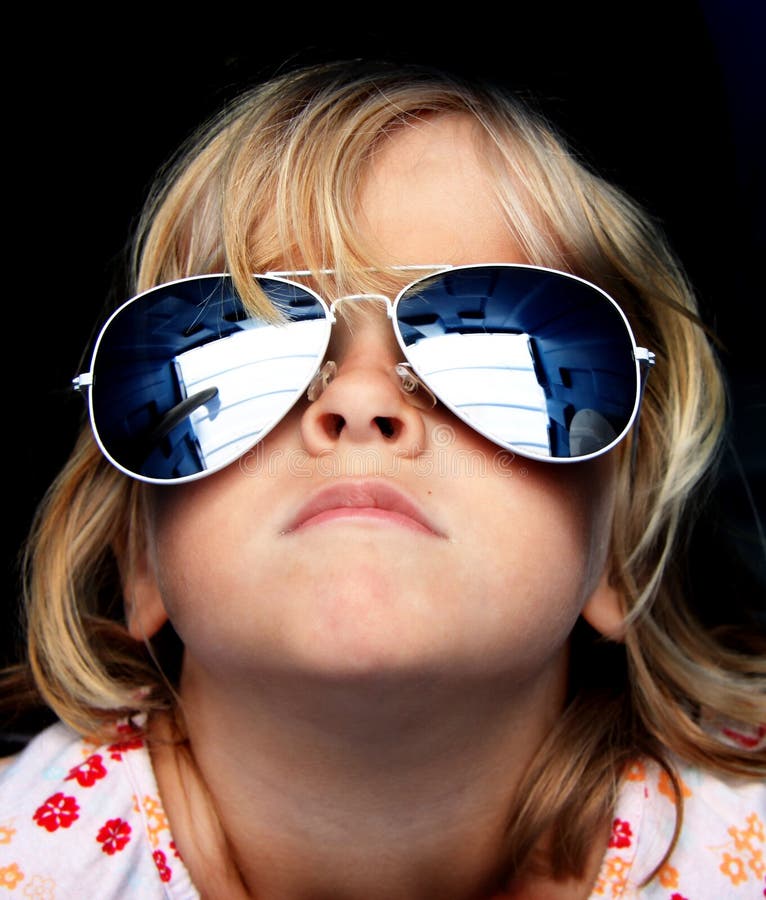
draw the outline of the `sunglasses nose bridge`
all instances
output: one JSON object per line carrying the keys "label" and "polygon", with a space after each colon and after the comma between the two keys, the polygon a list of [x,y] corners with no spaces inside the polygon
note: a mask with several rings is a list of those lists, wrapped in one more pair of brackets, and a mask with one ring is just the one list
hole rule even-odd
{"label": "sunglasses nose bridge", "polygon": [[[386,316],[386,321],[391,323],[392,331],[388,332],[384,330],[383,319],[378,319],[380,329],[377,340],[385,343],[396,356],[390,363],[391,367],[395,366],[399,360],[403,359],[397,338],[395,302],[386,294],[369,292],[363,293],[345,294],[334,299],[329,306],[330,337],[325,356],[325,362],[336,353],[344,355],[350,347],[349,338],[354,345],[360,336],[355,327],[348,328],[344,317],[335,314],[343,303],[361,304],[367,302],[385,304]],[[335,356],[340,361],[341,357]]]}
{"label": "sunglasses nose bridge", "polygon": [[340,304],[347,302],[351,302],[358,303],[368,301],[381,302],[385,303],[388,318],[393,318],[393,303],[390,297],[386,295],[378,293],[357,293],[351,294],[343,295],[335,299],[330,306],[330,312],[333,323],[336,320],[335,313]]}

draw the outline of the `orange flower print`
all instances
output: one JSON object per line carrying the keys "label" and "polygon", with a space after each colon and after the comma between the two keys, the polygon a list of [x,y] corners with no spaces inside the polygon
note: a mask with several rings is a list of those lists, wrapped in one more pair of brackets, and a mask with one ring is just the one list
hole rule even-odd
{"label": "orange flower print", "polygon": [[[766,865],[763,848],[755,845],[766,842],[763,823],[757,814],[753,812],[745,818],[747,828],[728,827],[727,832],[732,839],[725,845],[733,852],[724,852],[722,858],[720,869],[735,885],[747,881],[754,876],[756,880],[761,881],[766,873]],[[766,889],[763,896],[766,897]]]}
{"label": "orange flower print", "polygon": [[13,836],[17,830],[9,826],[0,826],[0,844],[10,844]]}
{"label": "orange flower print", "polygon": [[143,801],[144,812],[148,818],[156,819],[164,821],[166,817],[160,802],[158,798],[149,795],[145,795]]}
{"label": "orange flower print", "polygon": [[84,739],[80,748],[80,754],[84,759],[90,756],[98,749],[100,745],[97,741],[90,739]]}
{"label": "orange flower print", "polygon": [[45,878],[39,875],[34,875],[24,889],[24,896],[36,900],[55,900],[55,881],[50,878]]}
{"label": "orange flower print", "polygon": [[61,828],[69,828],[75,820],[79,819],[79,807],[74,797],[65,796],[62,792],[58,792],[47,799],[44,804],[37,809],[33,816],[38,825],[45,828],[49,833]]}
{"label": "orange flower print", "polygon": [[[658,785],[658,789],[660,793],[666,796],[675,804],[676,798],[672,782],[666,771],[662,770],[659,777]],[[678,782],[682,796],[685,798],[692,796],[692,793],[679,777]]]}
{"label": "orange flower print", "polygon": [[662,886],[668,888],[674,888],[678,886],[679,876],[678,870],[668,864],[664,864],[660,870],[659,875],[659,880]]}
{"label": "orange flower print", "polygon": [[627,874],[630,863],[618,856],[611,858],[607,857],[603,864],[592,892],[595,895],[616,898],[623,896],[627,880]]}
{"label": "orange flower print", "polygon": [[727,851],[723,855],[723,860],[720,866],[720,871],[730,879],[733,885],[746,881],[748,876],[745,870],[745,866],[742,860],[738,857],[733,857]]}
{"label": "orange flower print", "polygon": [[19,882],[23,880],[24,874],[19,869],[16,863],[12,863],[4,867],[0,867],[0,886],[14,891]]}
{"label": "orange flower print", "polygon": [[72,768],[64,780],[69,780],[76,779],[78,783],[81,787],[91,787],[96,781],[105,777],[107,773],[102,763],[102,756],[99,754],[93,754],[82,763]]}
{"label": "orange flower print", "polygon": [[608,846],[619,848],[630,847],[632,832],[629,822],[616,818],[613,823],[612,832]]}
{"label": "orange flower print", "polygon": [[607,869],[607,874],[609,877],[624,878],[625,873],[629,867],[627,861],[621,857],[617,856],[607,861],[606,865]]}
{"label": "orange flower print", "polygon": [[766,842],[766,833],[764,829],[764,823],[755,812],[754,812],[745,819],[748,825],[748,832],[760,842]]}
{"label": "orange flower print", "polygon": [[750,841],[751,837],[749,830],[741,830],[733,826],[732,826],[727,829],[727,833],[733,838],[734,845],[734,849],[740,852],[752,852],[753,848]]}
{"label": "orange flower print", "polygon": [[120,818],[108,820],[98,833],[96,840],[102,844],[102,851],[108,855],[112,855],[117,852],[121,851],[130,840],[131,828],[129,824]]}
{"label": "orange flower print", "polygon": [[630,781],[639,782],[644,781],[646,777],[646,770],[644,764],[640,761],[636,760],[626,769],[625,778]]}
{"label": "orange flower print", "polygon": [[169,824],[165,813],[158,798],[153,797],[149,795],[145,795],[143,799],[143,807],[147,820],[147,829],[152,847],[157,848],[160,842],[160,833],[169,829]]}
{"label": "orange flower print", "polygon": [[751,858],[748,862],[748,866],[753,872],[758,879],[766,878],[766,861],[764,861],[762,850],[753,851]]}

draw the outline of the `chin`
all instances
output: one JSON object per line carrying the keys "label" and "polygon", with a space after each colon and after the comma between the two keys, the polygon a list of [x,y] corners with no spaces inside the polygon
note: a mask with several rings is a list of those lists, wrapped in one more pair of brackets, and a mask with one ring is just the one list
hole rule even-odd
{"label": "chin", "polygon": [[417,604],[411,594],[394,598],[377,596],[368,591],[364,595],[336,593],[332,598],[326,598],[313,609],[309,628],[304,632],[297,648],[299,657],[320,676],[354,679],[421,672],[435,665],[434,626],[416,615]]}

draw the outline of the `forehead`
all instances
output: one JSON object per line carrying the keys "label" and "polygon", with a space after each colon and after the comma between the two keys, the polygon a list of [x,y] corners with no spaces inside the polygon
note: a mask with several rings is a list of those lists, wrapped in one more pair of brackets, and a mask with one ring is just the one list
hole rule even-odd
{"label": "forehead", "polygon": [[376,248],[379,255],[391,265],[454,264],[484,262],[526,262],[520,246],[513,238],[493,184],[492,170],[483,158],[477,123],[467,115],[455,113],[416,119],[388,133],[379,144],[360,185],[358,201],[358,221],[362,236]]}

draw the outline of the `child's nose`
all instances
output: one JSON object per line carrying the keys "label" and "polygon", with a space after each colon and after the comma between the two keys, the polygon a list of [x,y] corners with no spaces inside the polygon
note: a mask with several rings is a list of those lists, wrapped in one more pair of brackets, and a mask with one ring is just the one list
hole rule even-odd
{"label": "child's nose", "polygon": [[324,386],[316,391],[317,397],[307,408],[301,420],[302,437],[307,451],[313,454],[359,445],[368,449],[376,445],[400,456],[415,456],[424,449],[426,433],[422,411],[413,404],[402,387],[402,378],[396,369],[400,357],[392,346],[392,334],[383,333],[392,326],[384,319],[374,327],[365,327],[336,343],[330,353],[336,361],[332,368],[325,364],[324,373],[332,373],[324,379]]}

